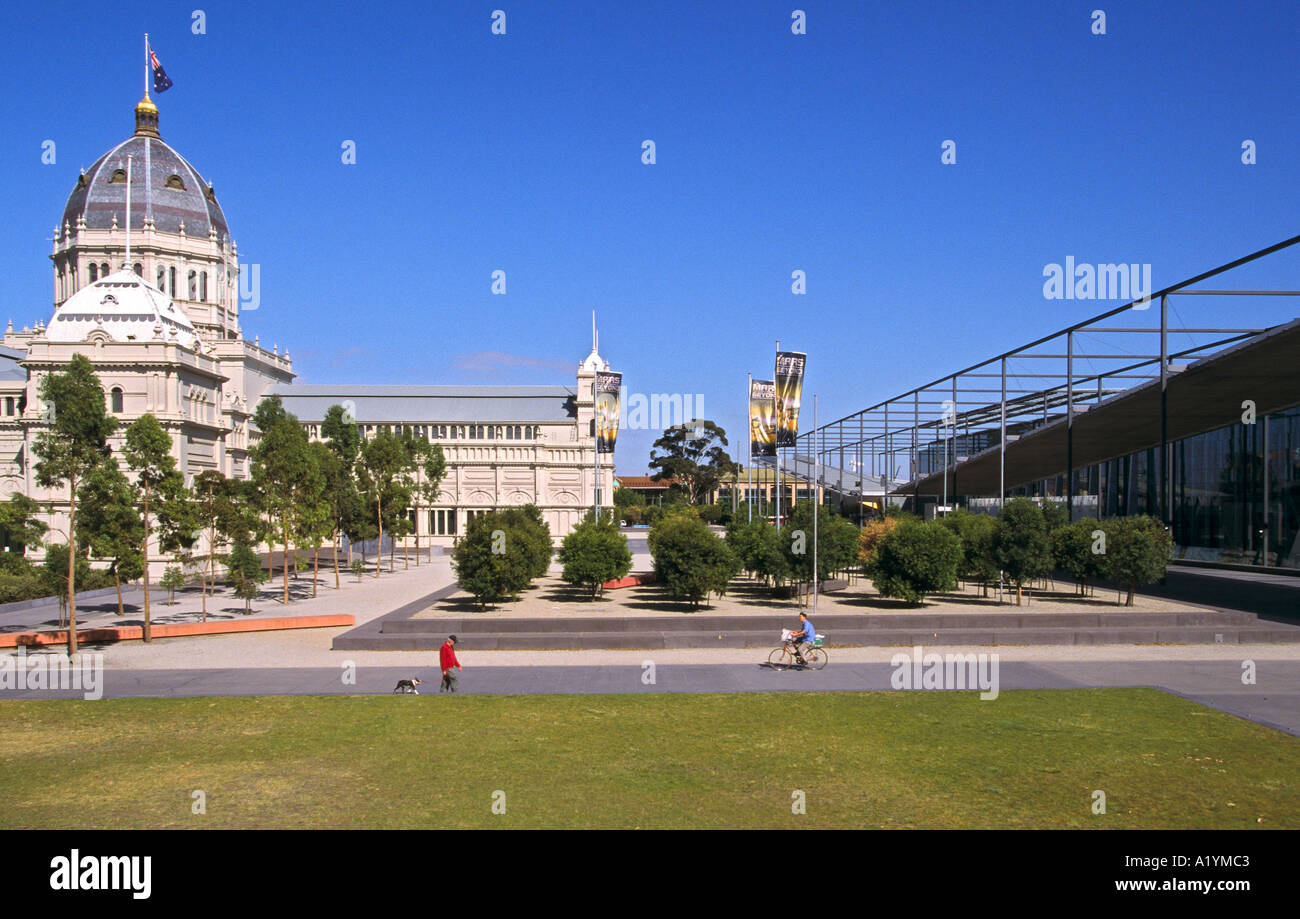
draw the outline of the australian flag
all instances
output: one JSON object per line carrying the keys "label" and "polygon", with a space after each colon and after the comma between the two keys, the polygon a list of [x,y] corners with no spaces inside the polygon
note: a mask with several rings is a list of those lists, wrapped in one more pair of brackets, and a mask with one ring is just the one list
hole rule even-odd
{"label": "australian flag", "polygon": [[154,92],[161,93],[172,87],[173,82],[166,74],[159,60],[150,46],[149,53],[150,64],[152,69],[154,82]]}

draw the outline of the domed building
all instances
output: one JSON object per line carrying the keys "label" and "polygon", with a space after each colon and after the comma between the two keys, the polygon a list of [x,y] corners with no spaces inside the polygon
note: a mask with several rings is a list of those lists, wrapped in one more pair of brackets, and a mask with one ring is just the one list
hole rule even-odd
{"label": "domed building", "polygon": [[[474,516],[502,506],[537,505],[557,539],[568,533],[591,505],[596,488],[594,385],[596,373],[609,368],[595,348],[577,367],[574,384],[541,386],[378,386],[297,384],[288,352],[245,340],[239,322],[240,301],[257,293],[240,289],[238,252],[213,186],[160,136],[158,108],[147,95],[135,107],[135,131],[78,175],[53,237],[53,316],[16,331],[11,320],[0,345],[0,500],[20,491],[51,508],[50,533],[66,532],[67,489],[49,491],[36,485],[32,445],[47,424],[39,390],[44,375],[64,369],[76,353],[88,357],[105,388],[107,406],[121,424],[110,446],[120,451],[127,425],[151,412],[172,438],[175,463],[189,484],[201,471],[216,470],[231,478],[248,478],[250,469],[250,419],[261,397],[277,395],[315,439],[329,406],[344,405],[366,438],[382,430],[413,434],[443,445],[448,471],[437,499],[410,514],[426,545],[449,545]],[[601,463],[598,492],[603,506],[612,504],[613,463]],[[153,579],[172,561],[150,546]]]}
{"label": "domed building", "polygon": [[135,108],[135,131],[78,176],[53,237],[54,311],[50,321],[15,331],[11,319],[0,348],[0,499],[19,490],[54,509],[51,532],[65,528],[66,491],[48,492],[36,485],[31,445],[46,425],[39,386],[46,373],[60,371],[77,352],[90,358],[105,389],[109,409],[121,422],[113,447],[118,450],[127,425],[145,413],[153,413],[172,438],[175,461],[188,480],[208,469],[241,479],[249,474],[249,417],[267,388],[294,380],[290,355],[244,340],[239,326],[239,261],[226,219],[211,185],[160,137],[157,106],[146,96]]}

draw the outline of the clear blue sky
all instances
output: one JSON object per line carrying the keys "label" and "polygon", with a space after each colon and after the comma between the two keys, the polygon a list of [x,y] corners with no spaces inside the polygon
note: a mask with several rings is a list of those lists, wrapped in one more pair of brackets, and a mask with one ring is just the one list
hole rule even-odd
{"label": "clear blue sky", "polygon": [[[1043,299],[1043,265],[1062,261],[1151,263],[1156,288],[1297,233],[1300,119],[1295,54],[1297,3],[1020,3],[605,3],[96,2],[7,3],[0,12],[5,42],[0,247],[3,313],[20,326],[51,315],[50,235],[79,170],[130,133],[142,83],[141,34],[146,31],[175,86],[159,99],[162,135],[216,187],[244,261],[261,264],[262,308],[243,317],[246,333],[290,349],[303,382],[568,383],[589,346],[590,310],[597,309],[602,352],[634,392],[704,393],[706,412],[743,443],[745,373],[770,376],[774,340],[809,354],[805,419],[817,391],[826,421],[1118,304]],[[642,472],[654,432],[621,435],[617,468]],[[1296,287],[1294,255],[1246,280]],[[790,10],[806,9],[808,35],[792,35]],[[507,271],[508,295],[490,295],[492,270]],[[1090,11],[1105,8],[1107,35],[1092,35]],[[507,35],[490,34],[493,8],[506,10]],[[957,165],[940,165],[941,143],[956,140]],[[790,293],[792,270],[807,272],[808,294]],[[1256,141],[1258,164],[1241,164],[1242,140]],[[191,10],[205,10],[207,34],[191,34]],[[43,140],[57,142],[57,164],[41,165]],[[656,141],[657,164],[641,164],[642,140]],[[357,165],[341,164],[342,141],[356,141]],[[1296,307],[1281,300],[1260,308],[1291,316]]]}

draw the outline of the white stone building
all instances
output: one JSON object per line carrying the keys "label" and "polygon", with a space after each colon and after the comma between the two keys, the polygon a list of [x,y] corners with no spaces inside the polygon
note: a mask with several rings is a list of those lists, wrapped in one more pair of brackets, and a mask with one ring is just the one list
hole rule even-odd
{"label": "white stone building", "polygon": [[[78,176],[53,237],[53,316],[18,332],[10,322],[0,346],[0,500],[20,491],[50,507],[51,539],[66,531],[67,491],[48,492],[36,485],[32,442],[47,425],[39,394],[40,380],[81,352],[93,362],[121,428],[111,445],[119,450],[126,426],[145,413],[153,413],[173,439],[173,454],[187,481],[209,468],[240,479],[250,475],[250,418],[260,398],[274,391],[314,434],[329,405],[348,403],[365,433],[383,424],[417,430],[443,444],[449,468],[440,502],[419,514],[420,533],[448,544],[472,514],[504,505],[538,504],[557,537],[564,535],[592,502],[594,443],[592,387],[595,371],[607,367],[594,350],[579,367],[575,386],[507,387],[379,387],[296,385],[289,355],[245,339],[239,323],[240,295],[237,249],[213,189],[190,164],[161,139],[157,106],[146,96],[135,108],[135,132]],[[603,504],[612,496],[612,457],[601,471]],[[155,579],[167,562],[150,546]]]}

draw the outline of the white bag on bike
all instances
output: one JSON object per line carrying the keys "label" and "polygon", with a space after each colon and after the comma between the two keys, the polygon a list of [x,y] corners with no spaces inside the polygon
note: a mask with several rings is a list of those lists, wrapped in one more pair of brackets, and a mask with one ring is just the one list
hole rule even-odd
{"label": "white bag on bike", "polygon": [[781,635],[781,639],[783,642],[790,641],[793,637],[794,634],[792,630],[788,629],[783,629]]}

